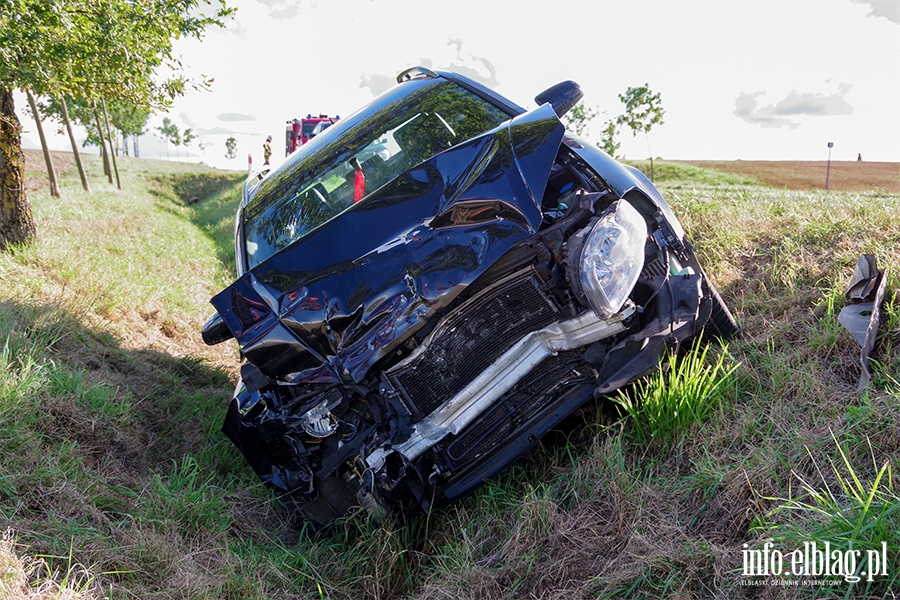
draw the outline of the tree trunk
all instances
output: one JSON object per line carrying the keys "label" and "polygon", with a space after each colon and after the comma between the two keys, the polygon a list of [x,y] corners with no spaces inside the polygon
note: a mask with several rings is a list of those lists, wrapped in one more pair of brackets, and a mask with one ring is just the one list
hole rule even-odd
{"label": "tree trunk", "polygon": [[24,157],[21,147],[21,126],[15,113],[13,93],[11,89],[0,87],[0,249],[4,249],[13,244],[24,244],[32,242],[36,234],[36,228],[28,201],[24,184]]}
{"label": "tree trunk", "polygon": [[121,185],[116,160],[116,154],[113,150],[112,145],[112,139],[108,114],[105,102],[105,99],[101,99],[106,127],[107,139],[110,139],[110,153],[115,174],[117,187],[121,191]]}
{"label": "tree trunk", "polygon": [[60,96],[60,103],[64,122],[72,148],[75,160],[84,190],[89,193],[91,191],[83,165],[78,147],[72,129],[67,109],[67,105],[64,96]]}
{"label": "tree trunk", "polygon": [[51,196],[58,198],[60,197],[58,182],[49,149],[46,140],[39,112],[33,95],[31,91],[26,89],[27,99],[33,114],[40,140],[48,174]]}
{"label": "tree trunk", "polygon": [[102,127],[96,105],[94,101],[92,108],[98,133],[103,161],[104,171],[108,178],[109,183],[113,184],[112,172],[110,166],[108,153]]}

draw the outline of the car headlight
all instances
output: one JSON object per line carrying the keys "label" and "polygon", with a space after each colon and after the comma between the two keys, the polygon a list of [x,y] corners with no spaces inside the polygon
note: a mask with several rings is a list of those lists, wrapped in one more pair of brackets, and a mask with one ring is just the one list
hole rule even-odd
{"label": "car headlight", "polygon": [[301,416],[300,423],[306,433],[316,438],[324,438],[329,436],[336,432],[338,428],[338,419],[330,412],[341,403],[341,394],[333,390],[327,393],[321,401]]}
{"label": "car headlight", "polygon": [[580,268],[580,281],[585,295],[594,312],[602,319],[607,319],[621,309],[637,280],[644,263],[645,242],[648,234],[645,222],[635,208],[625,200],[619,200],[614,210],[600,219],[589,232],[581,253]]}

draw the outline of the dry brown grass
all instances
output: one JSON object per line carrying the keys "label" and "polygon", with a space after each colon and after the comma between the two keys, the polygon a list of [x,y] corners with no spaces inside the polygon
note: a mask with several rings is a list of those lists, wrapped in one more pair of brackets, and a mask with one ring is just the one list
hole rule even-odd
{"label": "dry brown grass", "polygon": [[[690,161],[673,161],[752,177],[768,186],[793,190],[825,190],[827,167],[827,161],[736,161],[692,160]],[[846,161],[831,161],[830,173],[828,177],[829,189],[837,191],[860,191],[881,189],[893,193],[900,193],[900,163],[892,162]]]}
{"label": "dry brown grass", "polygon": [[53,572],[44,560],[27,555],[17,545],[12,531],[8,530],[0,537],[0,597],[4,600],[93,600],[98,597],[88,588],[93,577],[88,569],[74,564],[68,573]]}

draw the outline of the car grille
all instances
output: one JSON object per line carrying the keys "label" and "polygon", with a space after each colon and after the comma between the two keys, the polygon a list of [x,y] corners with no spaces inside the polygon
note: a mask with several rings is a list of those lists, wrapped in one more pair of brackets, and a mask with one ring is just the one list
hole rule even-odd
{"label": "car grille", "polygon": [[391,382],[399,389],[414,412],[421,416],[426,416],[453,397],[525,335],[558,320],[558,311],[539,289],[539,280],[530,269],[500,281],[475,295],[447,317],[430,336],[430,342],[422,352],[414,356],[409,363],[390,373]]}
{"label": "car grille", "polygon": [[457,435],[445,439],[439,446],[452,468],[457,469],[490,451],[514,432],[521,425],[537,414],[566,390],[593,380],[593,368],[573,351],[546,358],[529,376],[504,395],[493,407]]}

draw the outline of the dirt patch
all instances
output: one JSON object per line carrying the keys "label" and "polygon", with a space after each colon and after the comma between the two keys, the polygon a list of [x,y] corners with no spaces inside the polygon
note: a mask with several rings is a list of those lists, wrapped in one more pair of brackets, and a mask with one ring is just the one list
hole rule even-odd
{"label": "dirt patch", "polygon": [[824,161],[701,161],[671,161],[753,177],[769,186],[794,190],[806,190],[825,189],[826,173],[830,190],[851,191],[884,190],[895,193],[900,192],[900,163],[894,162],[832,161],[828,173],[828,163]]}

